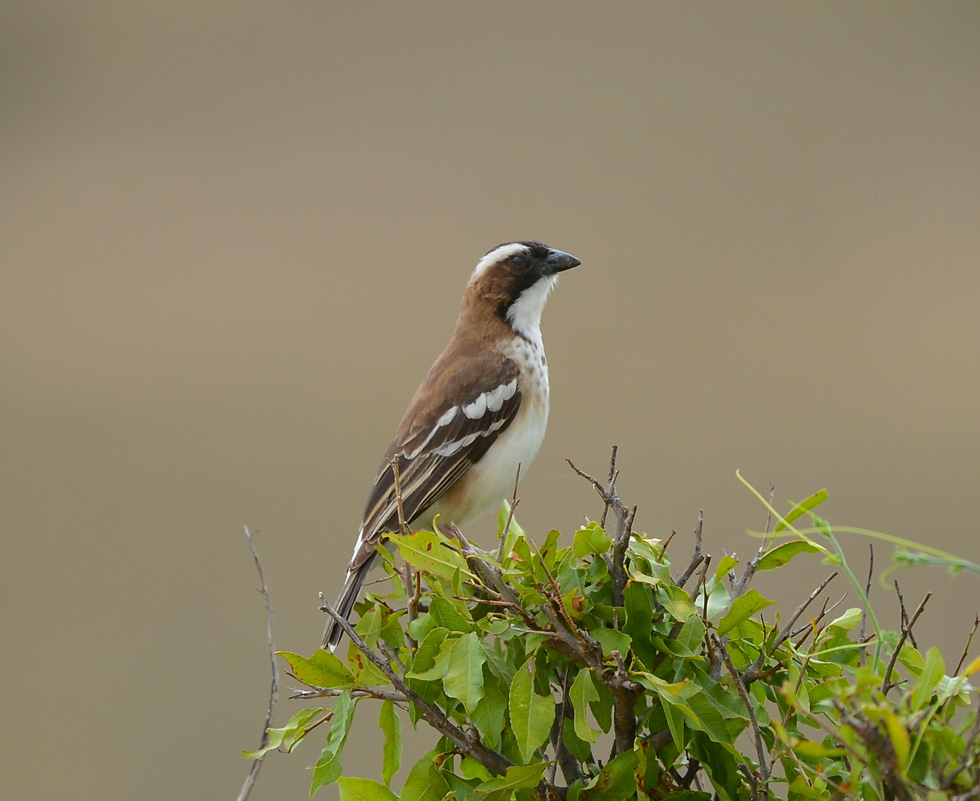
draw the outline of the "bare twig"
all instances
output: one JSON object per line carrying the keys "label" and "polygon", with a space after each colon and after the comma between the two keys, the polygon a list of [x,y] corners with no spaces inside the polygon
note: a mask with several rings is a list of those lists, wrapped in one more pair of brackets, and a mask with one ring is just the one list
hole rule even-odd
{"label": "bare twig", "polygon": [[[745,566],[741,576],[732,586],[731,596],[733,601],[739,597],[745,592],[770,544],[768,536],[769,530],[771,523],[771,512],[767,512],[767,516],[764,534],[760,546],[755,555]],[[774,486],[770,483],[770,507],[774,497]]]}
{"label": "bare twig", "polygon": [[614,446],[612,452],[608,487],[602,485],[597,479],[578,468],[570,459],[565,459],[574,472],[591,483],[603,500],[604,509],[600,524],[604,527],[607,511],[612,508],[616,516],[616,528],[613,538],[613,552],[611,568],[612,580],[612,606],[618,607],[623,605],[623,593],[628,579],[625,568],[625,560],[633,521],[635,517],[636,507],[630,510],[617,494],[615,483],[617,478],[616,461],[619,446]]}
{"label": "bare twig", "polygon": [[[271,680],[269,701],[259,749],[265,748],[269,740],[268,730],[271,726],[278,695],[279,671],[275,655],[274,630],[274,617],[269,594],[262,566],[251,533],[247,527],[242,527],[253,557],[260,580],[260,592],[263,597],[266,611],[267,635],[271,668]],[[262,764],[263,756],[254,759],[236,801],[244,801],[249,797]]]}
{"label": "bare twig", "polygon": [[[616,468],[616,463],[618,452],[618,445],[614,444],[611,451],[610,465],[607,482],[607,491],[610,496],[615,490],[615,483],[618,478],[618,471]],[[606,522],[608,511],[611,505],[609,501],[606,501],[604,507],[600,520],[600,526],[605,529]]]}
{"label": "bare twig", "polygon": [[769,764],[761,731],[745,686],[742,681],[723,643],[713,632],[711,638],[716,649],[720,652],[737,691],[748,713],[753,733],[758,759],[758,768],[761,774],[761,778],[758,782],[761,786],[761,796],[764,800],[769,798],[768,785],[770,775]]}
{"label": "bare twig", "polygon": [[[904,602],[904,598],[897,580],[894,583],[900,606],[901,620],[901,625],[903,628],[909,626],[909,617]],[[914,647],[918,650],[918,645],[913,632],[910,628],[909,633],[909,640]]]}
{"label": "bare twig", "polygon": [[503,559],[503,552],[509,531],[515,515],[516,509],[520,501],[518,495],[518,491],[522,465],[518,463],[510,508],[506,523],[501,533],[497,554],[497,562],[500,563]]}
{"label": "bare twig", "polygon": [[384,701],[390,700],[396,703],[403,704],[408,702],[407,696],[398,691],[380,687],[342,688],[313,688],[306,690],[297,690],[292,694],[288,696],[290,700],[310,700],[318,698],[328,698],[337,697],[345,693],[354,698],[372,698]]}
{"label": "bare twig", "polygon": [[331,616],[348,636],[357,649],[383,673],[393,685],[420,710],[427,723],[455,744],[462,752],[476,760],[492,773],[503,776],[514,763],[502,754],[484,745],[476,735],[465,732],[457,726],[438,708],[419,696],[412,690],[392,667],[387,658],[370,648],[342,615],[336,612],[321,593],[321,609]]}
{"label": "bare twig", "polygon": [[[768,651],[769,656],[774,655],[781,644],[793,635],[792,627],[807,608],[823,591],[830,582],[838,575],[836,571],[829,576],[796,608],[783,628],[774,640]],[[747,685],[761,676],[761,669],[765,659],[766,653],[761,653],[754,664],[742,674],[743,680]]]}
{"label": "bare twig", "polygon": [[[869,544],[869,551],[870,555],[869,560],[868,576],[865,588],[865,602],[862,606],[862,615],[859,636],[862,643],[866,642],[866,627],[870,602],[870,594],[872,583],[874,564],[874,551],[873,544]],[[862,648],[860,652],[860,664],[865,664],[866,651]],[[902,604],[903,624],[906,622],[904,604]]]}
{"label": "bare twig", "polygon": [[[793,613],[780,633],[774,641],[770,653],[775,653],[775,650],[784,642],[792,636],[791,631],[792,627],[807,608],[823,591],[838,574],[836,570],[820,583],[803,602],[797,608]],[[826,611],[822,611],[816,619],[817,623],[823,616]]]}
{"label": "bare twig", "polygon": [[[980,625],[980,615],[975,615],[975,620],[973,628],[969,635],[960,658],[952,675],[959,675],[961,669],[968,655],[972,641]],[[978,721],[980,721],[980,715],[978,715]]]}
{"label": "bare twig", "polygon": [[417,647],[417,643],[408,632],[409,627],[413,621],[417,619],[418,613],[418,604],[420,596],[420,575],[414,572],[408,562],[403,562],[400,573],[406,595],[406,612],[407,616],[406,637],[410,650],[414,651]]}
{"label": "bare twig", "polygon": [[396,454],[390,462],[392,468],[395,494],[397,509],[399,526],[399,530],[402,534],[411,535],[412,533],[404,512],[400,479],[400,470],[399,466],[401,454]]}
{"label": "bare twig", "polygon": [[[573,709],[569,698],[570,676],[567,666],[562,677],[561,692],[561,700],[558,706],[556,717],[551,731],[550,738],[555,751],[556,766],[561,768],[564,779],[569,785],[583,776],[578,760],[571,753],[565,745],[562,736],[562,732],[566,721],[573,719]],[[550,782],[554,783],[554,771]]]}
{"label": "bare twig", "polygon": [[679,587],[683,587],[704,559],[702,552],[702,536],[704,516],[704,509],[699,510],[698,521],[695,530],[695,549],[690,562],[682,574],[673,582]]}
{"label": "bare twig", "polygon": [[616,670],[613,676],[614,682],[605,681],[612,691],[614,699],[613,714],[614,740],[610,756],[610,761],[620,754],[630,751],[635,747],[637,721],[635,711],[635,706],[641,688],[629,680],[622,655],[615,649],[612,654],[616,664]]}
{"label": "bare twig", "polygon": [[892,672],[901,650],[913,627],[931,597],[932,593],[928,592],[924,597],[907,625],[902,626],[901,634],[891,657],[884,675],[884,680],[882,690],[883,694],[887,694],[897,683],[891,681]]}

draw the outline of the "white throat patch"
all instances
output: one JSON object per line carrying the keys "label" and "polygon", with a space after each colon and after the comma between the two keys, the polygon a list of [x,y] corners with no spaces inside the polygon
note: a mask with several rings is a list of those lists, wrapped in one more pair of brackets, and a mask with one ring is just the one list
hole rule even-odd
{"label": "white throat patch", "polygon": [[539,279],[534,285],[525,290],[517,300],[513,302],[507,312],[507,318],[513,329],[519,334],[536,343],[541,343],[540,323],[544,306],[549,294],[557,282],[558,276],[554,275]]}

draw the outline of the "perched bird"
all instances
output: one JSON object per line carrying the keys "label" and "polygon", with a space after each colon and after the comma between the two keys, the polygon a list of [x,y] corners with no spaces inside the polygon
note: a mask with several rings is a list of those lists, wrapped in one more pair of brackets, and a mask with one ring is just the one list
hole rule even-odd
{"label": "perched bird", "polygon": [[[335,611],[348,620],[379,543],[400,528],[395,478],[397,470],[404,519],[413,527],[431,529],[433,518],[439,514],[443,525],[453,522],[459,526],[496,509],[512,491],[519,466],[525,473],[543,441],[549,414],[549,377],[540,327],[543,306],[560,273],[582,263],[575,257],[531,240],[501,244],[485,254],[478,262],[465,291],[454,334],[416,392],[381,463],[364,511],[363,520]],[[324,647],[335,648],[343,633],[332,617],[324,633]]]}

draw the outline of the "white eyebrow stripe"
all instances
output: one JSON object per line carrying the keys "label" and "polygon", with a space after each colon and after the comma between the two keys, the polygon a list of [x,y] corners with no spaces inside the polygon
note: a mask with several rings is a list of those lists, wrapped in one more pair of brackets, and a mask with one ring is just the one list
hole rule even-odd
{"label": "white eyebrow stripe", "polygon": [[498,246],[483,256],[478,263],[473,273],[472,278],[476,278],[481,275],[492,265],[508,258],[516,254],[527,250],[527,246],[519,242],[515,242]]}

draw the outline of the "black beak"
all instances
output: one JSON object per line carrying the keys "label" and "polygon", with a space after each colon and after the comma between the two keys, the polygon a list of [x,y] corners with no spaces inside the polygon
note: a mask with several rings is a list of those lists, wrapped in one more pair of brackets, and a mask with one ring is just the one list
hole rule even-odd
{"label": "black beak", "polygon": [[575,257],[563,251],[551,249],[543,264],[543,272],[547,275],[553,275],[580,265],[581,261]]}

